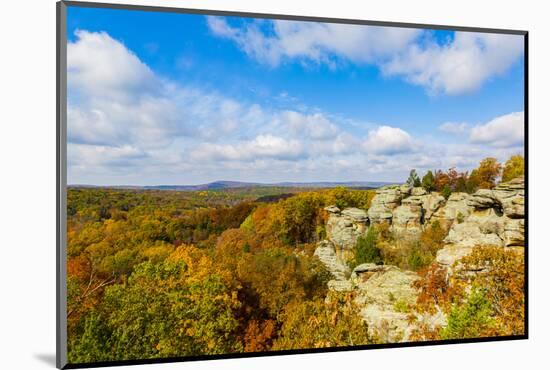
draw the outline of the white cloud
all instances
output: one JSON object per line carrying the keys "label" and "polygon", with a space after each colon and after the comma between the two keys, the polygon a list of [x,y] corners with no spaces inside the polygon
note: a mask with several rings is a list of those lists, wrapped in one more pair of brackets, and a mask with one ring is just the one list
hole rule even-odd
{"label": "white cloud", "polygon": [[156,75],[133,53],[120,42],[103,32],[95,33],[84,31],[76,31],[76,40],[68,44],[68,141],[74,143],[94,145],[110,145],[114,146],[129,145],[149,149],[162,149],[181,136],[217,138],[223,135],[236,131],[246,125],[253,125],[263,122],[261,109],[255,105],[244,106],[231,98],[175,84]]}
{"label": "white cloud", "polygon": [[231,27],[223,17],[208,17],[207,22],[210,29],[215,35],[232,40],[251,57],[273,66],[277,66],[286,59],[297,58],[307,61],[332,64],[336,62],[334,58],[342,58],[355,62],[372,62],[380,58],[385,58],[404,48],[420,34],[419,30],[413,29],[310,22],[285,21],[283,20],[250,22],[241,27]]}
{"label": "white cloud", "polygon": [[413,141],[410,135],[405,131],[399,128],[387,126],[381,126],[369,132],[367,139],[364,143],[364,148],[367,152],[377,154],[390,155],[409,152],[413,150]]}
{"label": "white cloud", "polygon": [[85,165],[85,169],[95,168],[105,166],[109,166],[116,167],[119,171],[121,167],[134,167],[138,162],[140,163],[148,157],[147,153],[138,148],[127,145],[123,145],[119,147],[96,145],[91,145],[68,143],[68,157],[69,165]]}
{"label": "white cloud", "polygon": [[247,55],[274,68],[286,60],[296,59],[303,62],[323,63],[331,67],[336,67],[339,61],[347,61],[360,64],[372,64],[378,66],[386,76],[401,76],[410,83],[424,87],[431,93],[443,93],[453,95],[462,94],[476,90],[486,81],[507,71],[523,53],[523,36],[464,32],[454,32],[454,38],[442,43],[430,38],[430,32],[404,28],[307,22],[285,21],[280,20],[247,22],[239,26],[232,26],[222,17],[207,17],[208,26],[213,34],[234,41]]}
{"label": "white cloud", "polygon": [[91,97],[98,96],[114,98],[118,100],[131,98],[129,93],[145,89],[148,91],[155,88],[158,83],[155,78],[153,72],[119,41],[113,39],[106,32],[90,32],[82,30],[76,30],[75,35],[78,39],[74,42],[69,42],[67,48],[68,87],[86,93]]}
{"label": "white cloud", "polygon": [[[496,139],[488,133],[509,127],[500,121],[474,127],[471,138],[474,144],[454,145],[441,145],[429,140],[416,138],[402,129],[388,125],[375,126],[364,138],[359,125],[314,109],[279,109],[239,101],[218,92],[185,86],[163,78],[152,71],[120,42],[103,33],[79,32],[69,46],[69,72],[68,141],[69,183],[122,184],[157,183],[196,183],[222,179],[232,179],[248,181],[385,180],[399,178],[410,170],[411,164],[418,168],[444,168],[450,163],[468,167],[489,154],[504,159],[513,149],[476,145],[483,142],[501,146],[505,141],[522,142],[517,138],[512,140],[513,133]],[[321,61],[330,54],[327,48],[310,43],[310,50],[299,51],[290,43],[283,47],[280,61],[292,55],[317,55]],[[278,98],[289,100],[285,106],[297,106],[287,94]],[[89,55],[101,55],[97,61]]]}
{"label": "white cloud", "polygon": [[495,118],[487,123],[473,127],[470,134],[470,141],[477,144],[485,144],[497,147],[503,147],[522,146],[524,143],[524,127],[525,123],[524,116],[524,112],[515,112]]}
{"label": "white cloud", "polygon": [[338,133],[339,130],[337,126],[331,122],[326,116],[320,113],[306,114],[293,111],[282,111],[278,118],[282,123],[288,127],[289,130],[296,135],[305,136],[309,138],[320,140],[334,139]]}
{"label": "white cloud", "polygon": [[454,39],[441,45],[431,40],[424,46],[418,44],[412,45],[403,53],[398,54],[390,61],[382,65],[383,72],[387,75],[398,75],[402,76],[411,83],[425,87],[432,93],[444,93],[452,95],[460,94],[476,90],[487,80],[505,72],[516,62],[523,52],[523,37],[516,35],[488,34],[465,32],[455,32]]}
{"label": "white cloud", "polygon": [[192,159],[212,161],[220,160],[247,161],[252,161],[269,158],[280,160],[294,160],[304,156],[304,149],[301,143],[297,140],[292,140],[288,141],[283,138],[271,135],[260,135],[249,141],[243,141],[233,144],[220,144],[206,143],[199,146],[191,155]]}
{"label": "white cloud", "polygon": [[445,122],[438,127],[439,130],[446,133],[454,135],[462,135],[466,133],[470,128],[469,124],[465,122]]}

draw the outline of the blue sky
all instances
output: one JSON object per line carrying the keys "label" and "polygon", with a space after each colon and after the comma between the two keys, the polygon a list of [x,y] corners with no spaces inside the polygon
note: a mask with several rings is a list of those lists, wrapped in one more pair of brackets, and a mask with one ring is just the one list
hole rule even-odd
{"label": "blue sky", "polygon": [[456,167],[468,171],[486,155],[504,159],[523,150],[523,38],[519,36],[282,21],[136,11],[68,7],[68,183],[73,184],[121,185],[192,184],[221,180],[273,182],[282,181],[403,181],[411,167],[422,173],[428,169]]}

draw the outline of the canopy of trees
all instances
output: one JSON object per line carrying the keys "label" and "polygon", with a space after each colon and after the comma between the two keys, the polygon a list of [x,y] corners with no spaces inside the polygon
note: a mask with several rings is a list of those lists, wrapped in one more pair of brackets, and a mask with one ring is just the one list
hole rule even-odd
{"label": "canopy of trees", "polygon": [[440,192],[447,198],[453,192],[463,192],[472,193],[479,189],[490,189],[496,186],[499,180],[505,182],[524,175],[524,159],[522,155],[514,155],[503,165],[498,162],[496,158],[485,158],[480,162],[478,167],[469,172],[459,172],[453,167],[446,171],[438,170],[428,170],[420,181],[415,169],[411,170],[410,174],[406,182],[412,186],[422,186],[427,192],[436,191]]}
{"label": "canopy of trees", "polygon": [[[314,243],[323,237],[327,215],[323,207],[330,204],[367,209],[374,194],[371,190],[349,190],[342,188],[302,192],[271,202],[272,197],[254,190],[250,193],[233,191],[183,192],[75,188],[68,191],[68,308],[69,360],[74,363],[282,349],[318,347],[370,342],[365,326],[351,306],[324,305],[329,274],[319,260],[312,256]],[[319,329],[316,336],[307,335],[313,327]]]}
{"label": "canopy of trees", "polygon": [[[374,190],[274,188],[256,188],[190,192],[91,188],[70,188],[68,192],[68,242],[67,283],[68,355],[71,363],[290,349],[331,347],[374,343],[350,296],[329,293],[326,286],[330,276],[323,264],[313,254],[316,243],[326,237],[325,225],[329,214],[323,208],[330,205],[368,209],[375,194]],[[458,338],[521,333],[523,300],[522,259],[511,252],[483,248],[462,261],[464,268],[492,265],[486,274],[477,274],[468,290],[462,282],[447,279],[431,264],[448,231],[435,222],[421,233],[418,240],[393,237],[385,223],[371,228],[357,243],[351,264],[382,263],[420,272],[423,278],[418,282],[421,294],[415,310],[430,312],[438,308],[444,310],[450,320],[446,329],[422,328],[415,334],[418,339]],[[522,156],[514,156],[502,166],[493,158],[484,159],[470,174],[453,169],[429,171],[420,179],[415,170],[410,171],[409,184],[447,195],[456,191],[472,192],[481,188],[492,188],[500,181],[522,176],[524,169]]]}

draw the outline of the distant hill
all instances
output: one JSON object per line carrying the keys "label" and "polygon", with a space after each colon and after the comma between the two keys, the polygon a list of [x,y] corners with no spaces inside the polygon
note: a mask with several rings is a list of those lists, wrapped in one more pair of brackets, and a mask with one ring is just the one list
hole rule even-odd
{"label": "distant hill", "polygon": [[366,181],[340,182],[291,182],[269,183],[239,182],[240,181],[217,181],[209,183],[194,185],[158,185],[138,186],[128,185],[106,186],[82,185],[69,185],[69,187],[76,188],[93,188],[95,187],[106,188],[156,190],[196,191],[209,190],[216,190],[240,188],[267,187],[311,188],[333,188],[338,186],[342,186],[350,188],[377,188],[392,183],[386,182],[370,182]]}

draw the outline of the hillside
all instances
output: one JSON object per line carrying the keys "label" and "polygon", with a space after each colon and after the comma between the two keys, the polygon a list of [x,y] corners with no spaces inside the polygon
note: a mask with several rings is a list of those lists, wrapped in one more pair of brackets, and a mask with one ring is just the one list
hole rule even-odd
{"label": "hillside", "polygon": [[519,335],[524,333],[524,296],[525,192],[522,168],[512,171],[506,165],[503,177],[491,159],[469,174],[435,171],[419,179],[413,170],[406,184],[382,186],[376,189],[277,187],[258,186],[194,191],[84,187],[68,188],[68,311],[69,357],[73,363],[239,352],[251,352],[429,340],[437,340]]}

